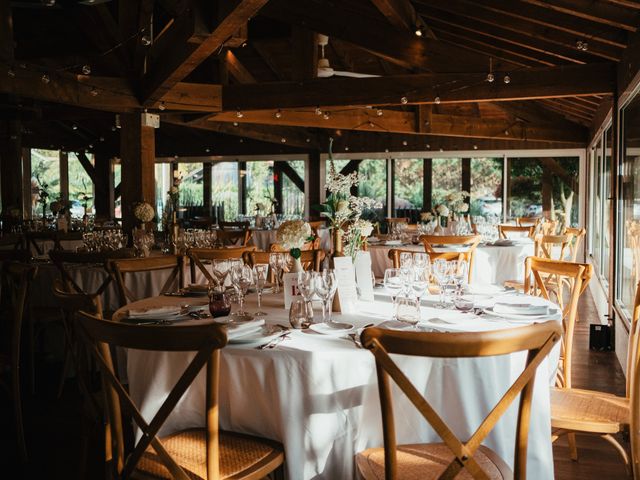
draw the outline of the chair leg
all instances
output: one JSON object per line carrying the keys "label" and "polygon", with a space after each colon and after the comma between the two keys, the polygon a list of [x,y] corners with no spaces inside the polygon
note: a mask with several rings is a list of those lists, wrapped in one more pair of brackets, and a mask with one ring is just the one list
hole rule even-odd
{"label": "chair leg", "polygon": [[19,358],[14,358],[15,363],[12,367],[12,393],[14,406],[15,422],[17,441],[20,459],[24,465],[27,463],[28,459],[23,420],[21,392],[19,369]]}
{"label": "chair leg", "polygon": [[576,442],[575,433],[567,433],[567,438],[569,446],[570,453],[570,457],[573,461],[577,461],[578,459],[578,455]]}
{"label": "chair leg", "polygon": [[626,470],[629,476],[632,476],[632,473],[629,456],[623,446],[610,434],[605,434],[607,435],[602,435],[602,438],[609,442],[618,452],[624,461]]}

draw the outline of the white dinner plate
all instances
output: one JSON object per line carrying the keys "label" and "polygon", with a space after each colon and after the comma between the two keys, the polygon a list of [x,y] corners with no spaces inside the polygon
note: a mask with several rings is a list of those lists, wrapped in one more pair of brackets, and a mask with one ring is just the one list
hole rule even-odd
{"label": "white dinner plate", "polygon": [[494,312],[492,307],[488,307],[483,309],[484,312],[489,315],[505,319],[512,321],[534,321],[552,318],[557,316],[561,312],[556,308],[550,307],[548,313],[542,315],[538,314],[532,315],[523,314],[503,313]]}
{"label": "white dinner plate", "polygon": [[309,328],[317,333],[327,335],[338,336],[343,335],[349,333],[353,330],[354,326],[352,324],[340,322],[329,322],[323,323],[311,324]]}
{"label": "white dinner plate", "polygon": [[259,330],[236,338],[229,339],[228,344],[236,344],[256,346],[263,345],[286,333],[286,330],[276,325],[263,325]]}

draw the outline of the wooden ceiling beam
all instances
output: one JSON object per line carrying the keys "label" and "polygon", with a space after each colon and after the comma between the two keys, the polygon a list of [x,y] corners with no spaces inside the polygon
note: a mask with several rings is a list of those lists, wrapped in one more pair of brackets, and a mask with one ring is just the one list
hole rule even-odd
{"label": "wooden ceiling beam", "polygon": [[240,83],[245,84],[253,84],[258,83],[254,76],[250,73],[237,57],[231,50],[227,49],[224,55],[224,60],[229,73]]}
{"label": "wooden ceiling beam", "polygon": [[494,84],[486,82],[486,72],[471,74],[420,74],[383,77],[318,79],[306,82],[277,82],[252,85],[233,85],[223,86],[223,110],[250,110],[323,106],[386,105],[403,103],[402,98],[406,98],[406,104],[425,104],[436,103],[435,98],[445,103],[521,100],[613,93],[615,86],[615,66],[611,64],[591,64],[585,65],[523,69],[510,72],[511,81],[508,85],[500,81],[502,74],[496,72],[498,79]]}
{"label": "wooden ceiling beam", "polygon": [[279,119],[270,111],[244,111],[241,119],[233,112],[220,113],[209,117],[209,121],[243,124],[256,124],[305,127],[413,134],[426,134],[480,138],[493,138],[509,140],[551,141],[563,141],[583,144],[587,139],[587,130],[579,127],[564,125],[562,129],[550,123],[536,124],[515,120],[490,119],[468,116],[431,113],[426,123],[420,113],[391,110],[384,110],[380,117],[375,109],[328,110],[329,118],[317,115],[313,109],[306,110],[281,110]]}
{"label": "wooden ceiling beam", "polygon": [[[450,32],[439,31],[437,33],[440,39],[448,44],[476,53],[486,56],[488,56],[494,60],[498,59],[505,62],[513,64],[515,68],[522,67],[527,67],[531,66],[531,62],[522,60],[521,58],[515,57],[497,48],[482,43],[474,42],[451,35]],[[537,62],[537,66],[548,66],[541,62]]]}
{"label": "wooden ceiling beam", "polygon": [[262,9],[261,14],[294,25],[302,25],[311,30],[347,41],[387,60],[407,68],[439,72],[476,71],[488,65],[488,59],[474,55],[464,50],[453,48],[439,41],[424,37],[420,38],[410,32],[398,31],[386,22],[373,17],[363,18],[362,11],[345,1],[339,4],[331,2],[319,2],[311,0],[272,0]]}
{"label": "wooden ceiling beam", "polygon": [[291,68],[293,81],[303,81],[312,79],[317,77],[318,49],[316,38],[316,33],[310,30],[294,25],[292,28],[292,56],[293,62]]}
{"label": "wooden ceiling beam", "polygon": [[[470,16],[477,11],[484,12],[480,9],[469,9],[463,2],[447,1],[448,2],[435,3],[433,7],[429,7],[422,5],[418,7],[420,14],[428,18],[432,25],[438,24],[444,27],[448,26],[471,33],[474,38],[479,35],[507,43],[505,44],[525,48],[544,56],[549,55],[556,58],[555,63],[571,62],[576,63],[589,63],[598,61],[598,57],[593,54],[593,48],[585,52],[577,49],[575,39],[568,45],[549,41],[548,37],[544,35],[533,37],[515,29],[512,24],[498,24],[494,21],[488,22],[484,19],[479,20]],[[606,60],[617,61],[619,57],[610,57]],[[493,15],[486,15],[493,18]]]}
{"label": "wooden ceiling beam", "polygon": [[251,46],[262,60],[275,76],[279,80],[285,80],[285,76],[283,75],[282,70],[273,57],[272,53],[269,49],[263,42],[259,41],[252,41]]}
{"label": "wooden ceiling beam", "polygon": [[198,37],[199,42],[179,42],[168,45],[152,64],[145,76],[142,87],[141,100],[144,105],[150,105],[161,98],[178,83],[188,75],[202,62],[221,47],[235,32],[264,6],[267,0],[239,0],[235,6],[218,24],[211,33],[202,38]]}
{"label": "wooden ceiling beam", "polygon": [[586,3],[581,0],[554,0],[550,1],[534,0],[522,0],[527,3],[545,8],[553,11],[570,15],[601,24],[623,29],[632,32],[636,31],[639,23],[640,17],[638,13],[629,12],[628,8],[604,2],[592,2]]}
{"label": "wooden ceiling beam", "polygon": [[[561,31],[574,35],[578,38],[588,38],[589,44],[595,41],[625,49],[627,41],[625,32],[614,27],[600,24],[578,17],[557,11],[552,12],[545,8],[530,4],[500,0],[464,0],[472,8],[482,8],[494,12],[502,13],[518,19],[537,24],[550,29]],[[427,0],[416,0],[421,3]]]}

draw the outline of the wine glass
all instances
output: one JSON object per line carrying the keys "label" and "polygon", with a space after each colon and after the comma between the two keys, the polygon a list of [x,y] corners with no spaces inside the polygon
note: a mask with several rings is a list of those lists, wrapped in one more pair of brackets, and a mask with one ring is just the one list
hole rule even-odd
{"label": "wine glass", "polygon": [[451,270],[452,274],[452,279],[455,286],[456,292],[462,292],[463,288],[468,282],[468,262],[465,260],[460,260],[456,262],[452,262],[452,268]]}
{"label": "wine glass", "polygon": [[451,266],[446,260],[442,259],[437,259],[432,265],[432,272],[439,286],[439,292],[440,296],[439,303],[435,306],[438,308],[447,308],[446,298],[446,294],[445,290],[450,278],[450,270]]}
{"label": "wine glass", "polygon": [[384,276],[384,285],[386,289],[390,294],[392,300],[393,308],[393,315],[392,319],[395,320],[397,319],[396,314],[396,303],[397,297],[403,288],[403,284],[402,277],[400,269],[391,268],[393,269],[386,269]]}
{"label": "wine glass", "polygon": [[427,253],[415,252],[417,253],[413,253],[413,265],[415,269],[424,269],[428,267],[430,263],[430,261],[429,257]]}
{"label": "wine glass", "polygon": [[268,264],[255,264],[253,267],[253,275],[255,284],[258,298],[258,311],[253,315],[262,317],[268,314],[265,312],[261,311],[261,302],[263,290],[266,282],[269,266]]}
{"label": "wine glass", "polygon": [[409,269],[413,267],[413,253],[411,252],[401,252],[400,255],[400,268],[407,268]]}
{"label": "wine glass", "polygon": [[415,328],[420,319],[420,303],[418,299],[407,296],[403,296],[398,299],[395,310],[396,319],[401,322],[411,325]]}
{"label": "wine glass", "polygon": [[313,311],[310,303],[309,303],[304,299],[297,298],[292,300],[289,312],[289,321],[292,327],[296,329],[306,328],[312,322],[313,316]]}
{"label": "wine glass", "polygon": [[239,308],[237,315],[242,316],[249,315],[244,310],[244,301],[247,290],[253,282],[253,273],[251,268],[247,265],[237,265],[231,268],[231,280],[238,296]]}
{"label": "wine glass", "polygon": [[302,271],[298,273],[297,283],[299,292],[308,306],[312,311],[312,298],[315,292],[314,276],[313,273],[315,272],[307,271]]}
{"label": "wine glass", "polygon": [[269,263],[274,273],[275,281],[274,293],[280,293],[279,279],[281,270],[282,271],[285,261],[282,253],[278,252],[272,252],[269,256]]}
{"label": "wine glass", "polygon": [[314,285],[315,291],[321,299],[323,304],[323,313],[322,315],[323,323],[327,323],[332,321],[331,317],[332,313],[332,303],[333,297],[337,288],[337,282],[335,274],[332,269],[326,269],[321,273],[316,273],[314,276]]}
{"label": "wine glass", "polygon": [[216,290],[210,287],[209,292],[209,310],[213,318],[228,316],[230,312],[231,308],[231,304],[230,297],[222,290]]}

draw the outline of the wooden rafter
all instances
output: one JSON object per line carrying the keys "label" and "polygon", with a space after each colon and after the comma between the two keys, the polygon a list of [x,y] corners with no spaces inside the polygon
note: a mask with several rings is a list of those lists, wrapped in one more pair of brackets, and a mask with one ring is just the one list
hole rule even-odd
{"label": "wooden rafter", "polygon": [[230,50],[226,50],[224,56],[224,60],[229,73],[240,83],[246,84],[257,83],[255,78],[246,68],[240,61],[234,53]]}
{"label": "wooden rafter", "polygon": [[198,35],[191,35],[192,42],[169,43],[161,54],[156,56],[156,60],[150,67],[143,81],[141,100],[146,106],[152,104],[161,98],[177,84],[181,81],[201,63],[221,47],[234,33],[266,4],[268,0],[240,0],[237,4],[217,25],[210,34],[204,35],[196,30],[191,30]]}
{"label": "wooden rafter", "polygon": [[615,85],[615,69],[613,64],[592,64],[587,65],[524,69],[510,72],[511,82],[507,85],[500,81],[486,83],[486,73],[466,74],[422,74],[367,78],[318,79],[307,82],[279,82],[250,85],[231,85],[223,87],[223,110],[270,109],[323,106],[364,105],[385,105],[403,103],[400,99],[405,98],[407,104],[436,103],[436,97],[443,103],[519,100],[604,94],[613,92]]}

